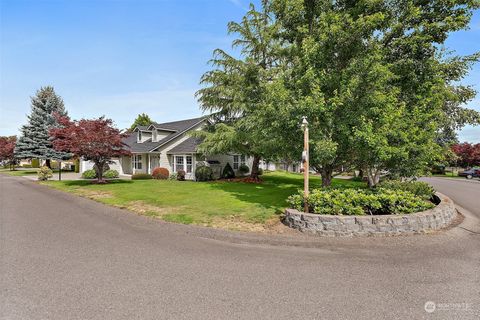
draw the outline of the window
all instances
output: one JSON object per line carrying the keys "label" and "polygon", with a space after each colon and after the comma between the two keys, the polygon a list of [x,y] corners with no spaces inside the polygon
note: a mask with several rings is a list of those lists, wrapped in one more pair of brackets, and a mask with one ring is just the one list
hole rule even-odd
{"label": "window", "polygon": [[140,130],[138,133],[138,141],[140,141],[141,143],[142,138],[142,134]]}
{"label": "window", "polygon": [[142,155],[133,155],[132,159],[133,163],[133,168],[139,170],[143,169],[142,168]]}
{"label": "window", "polygon": [[175,164],[174,171],[177,172],[180,170],[184,170],[184,156],[175,156],[175,159],[174,166]]}
{"label": "window", "polygon": [[238,170],[240,165],[246,163],[246,159],[245,155],[234,155],[233,158],[233,168],[234,170]]}
{"label": "window", "polygon": [[186,173],[192,173],[193,164],[192,160],[192,156],[186,156]]}

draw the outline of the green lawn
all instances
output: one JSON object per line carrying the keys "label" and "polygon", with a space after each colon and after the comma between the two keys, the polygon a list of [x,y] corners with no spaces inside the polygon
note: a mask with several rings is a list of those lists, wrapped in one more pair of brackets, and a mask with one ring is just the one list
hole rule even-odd
{"label": "green lawn", "polygon": [[3,169],[0,169],[0,173],[7,174],[13,176],[18,176],[35,175],[37,174],[38,168],[31,169],[27,169],[21,168],[23,169],[18,168],[15,170],[5,169],[1,168]]}
{"label": "green lawn", "polygon": [[[98,185],[92,184],[88,181],[50,181],[41,183],[51,187],[94,199],[103,203],[129,209],[141,214],[158,217],[164,220],[188,224],[195,224],[241,230],[257,230],[265,225],[278,222],[278,216],[286,206],[286,198],[301,189],[303,184],[303,175],[281,172],[272,172],[263,176],[264,182],[260,184],[250,184],[239,182],[205,182],[154,180],[117,180],[105,185]],[[363,183],[346,180],[334,179],[333,185],[337,187],[362,187]],[[320,177],[313,176],[311,180],[311,187],[320,187]]]}

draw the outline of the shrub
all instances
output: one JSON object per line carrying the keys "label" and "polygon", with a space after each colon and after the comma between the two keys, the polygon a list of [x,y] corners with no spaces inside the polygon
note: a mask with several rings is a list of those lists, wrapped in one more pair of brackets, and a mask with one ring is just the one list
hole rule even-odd
{"label": "shrub", "polygon": [[428,200],[432,198],[435,192],[435,190],[427,183],[419,181],[412,181],[404,182],[397,180],[387,180],[380,183],[379,186],[381,188],[394,190],[398,190],[407,191],[423,199]]}
{"label": "shrub", "polygon": [[87,170],[82,173],[82,178],[85,179],[93,179],[97,178],[97,175],[95,170],[91,169],[89,170]]}
{"label": "shrub", "polygon": [[119,176],[119,172],[116,170],[109,169],[111,170],[108,170],[103,173],[103,177],[108,179],[112,179],[120,177]]}
{"label": "shrub", "polygon": [[258,168],[258,175],[260,176],[264,174],[264,170],[262,168]]}
{"label": "shrub", "polygon": [[40,163],[39,159],[35,158],[34,157],[31,161],[31,167],[34,168],[38,168],[40,167]]}
{"label": "shrub", "polygon": [[156,169],[155,167],[152,173],[152,177],[155,179],[158,179],[165,180],[169,178],[169,171],[167,168],[161,167],[157,167]]}
{"label": "shrub", "polygon": [[46,166],[42,166],[38,171],[38,180],[43,181],[47,181],[48,179],[53,177],[53,171],[49,168]]}
{"label": "shrub", "polygon": [[238,171],[241,175],[245,175],[245,174],[249,173],[250,169],[246,164],[241,164],[239,167]]}
{"label": "shrub", "polygon": [[177,180],[180,181],[185,181],[185,176],[186,174],[184,170],[178,170],[177,173]]}
{"label": "shrub", "polygon": [[177,173],[174,172],[170,174],[169,179],[170,180],[177,180]]}
{"label": "shrub", "polygon": [[153,178],[152,175],[144,173],[136,173],[138,174],[133,174],[131,177],[132,180],[148,180]]}
{"label": "shrub", "polygon": [[235,173],[230,164],[228,163],[227,163],[223,170],[222,174],[222,178],[227,179],[235,178]]}
{"label": "shrub", "polygon": [[79,173],[80,169],[80,161],[79,159],[75,159],[74,162],[74,171],[75,173]]}
{"label": "shrub", "polygon": [[[406,214],[425,210],[434,207],[433,203],[404,190],[396,190],[383,188],[379,188],[374,190],[352,189],[316,189],[312,191],[308,198],[309,212],[320,214],[339,215],[362,215],[369,214],[373,215],[382,214]],[[288,201],[292,208],[303,211],[304,201],[303,192],[298,193],[300,194],[289,196]]]}
{"label": "shrub", "polygon": [[22,167],[25,168],[32,168],[32,165],[30,164],[23,164]]}
{"label": "shrub", "polygon": [[213,180],[213,171],[210,167],[206,166],[200,166],[196,168],[195,173],[195,177],[197,181],[209,181]]}

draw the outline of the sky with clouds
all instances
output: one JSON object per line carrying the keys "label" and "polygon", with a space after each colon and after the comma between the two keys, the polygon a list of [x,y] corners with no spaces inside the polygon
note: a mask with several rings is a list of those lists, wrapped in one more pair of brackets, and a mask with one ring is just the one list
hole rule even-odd
{"label": "sky with clouds", "polygon": [[[129,127],[138,113],[146,112],[155,121],[164,122],[202,115],[193,93],[200,89],[199,80],[202,74],[209,69],[208,62],[215,48],[229,49],[232,38],[226,34],[226,25],[230,20],[239,21],[248,7],[250,0],[4,0],[0,0],[0,135],[18,135],[18,128],[26,122],[26,116],[30,111],[30,98],[40,86],[53,85],[65,101],[67,109],[72,118],[90,118],[105,115],[113,119],[120,128]],[[446,45],[460,54],[469,54],[480,50],[480,11],[476,11],[469,30],[453,33]],[[458,134],[461,141],[480,142],[480,128],[467,127]],[[463,83],[472,85],[480,92],[480,65],[477,64]],[[468,106],[480,110],[480,96]]]}

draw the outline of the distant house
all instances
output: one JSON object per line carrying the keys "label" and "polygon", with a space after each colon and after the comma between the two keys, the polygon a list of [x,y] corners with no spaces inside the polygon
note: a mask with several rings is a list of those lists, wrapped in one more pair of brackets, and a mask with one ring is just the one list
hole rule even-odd
{"label": "distant house", "polygon": [[[209,121],[205,116],[191,119],[162,123],[153,123],[148,126],[137,126],[124,142],[133,155],[112,159],[114,164],[110,164],[110,168],[116,170],[122,175],[130,175],[138,173],[147,173],[151,174],[154,168],[159,167],[167,168],[172,173],[182,170],[186,171],[186,179],[195,180],[195,168],[200,165],[206,165],[211,167],[215,177],[219,178],[224,168],[228,162],[237,174],[240,164],[245,164],[251,169],[253,158],[243,155],[234,153],[205,156],[196,151],[200,142],[197,138],[191,137],[189,133],[196,130],[201,130]],[[278,162],[270,163],[262,161],[259,167],[266,170],[286,169],[290,171],[298,172],[300,166],[295,164],[286,167]],[[93,163],[88,161],[80,161],[80,173],[93,168]]]}
{"label": "distant house", "polygon": [[[251,159],[243,155],[237,154],[226,154],[206,157],[197,152],[197,148],[200,142],[199,140],[190,136],[189,133],[195,130],[201,130],[206,124],[208,120],[204,117],[164,123],[153,123],[148,126],[137,126],[125,141],[132,155],[119,158],[113,159],[114,163],[110,164],[110,168],[116,170],[122,175],[129,175],[139,173],[152,173],[153,169],[157,167],[165,167],[172,173],[181,170],[186,171],[186,179],[194,180],[194,171],[198,165],[209,165],[213,170],[215,175],[219,177],[225,165],[229,163],[236,172],[242,163],[246,164],[251,168]],[[86,161],[80,161],[80,171],[83,172],[93,168],[93,163]]]}

